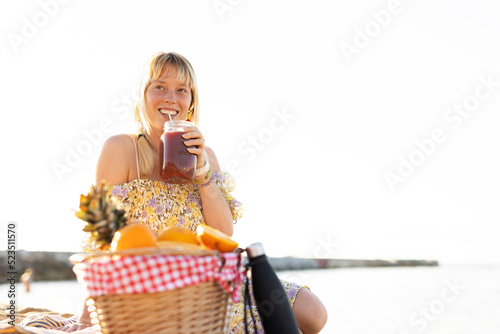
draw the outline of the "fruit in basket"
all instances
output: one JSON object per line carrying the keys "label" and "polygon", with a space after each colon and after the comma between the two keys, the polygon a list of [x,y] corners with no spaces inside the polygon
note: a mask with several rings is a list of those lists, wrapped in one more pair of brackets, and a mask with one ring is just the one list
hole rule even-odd
{"label": "fruit in basket", "polygon": [[88,195],[81,195],[79,209],[81,211],[75,212],[75,216],[88,223],[82,231],[90,233],[89,241],[94,243],[97,249],[104,250],[108,248],[116,231],[123,227],[127,224],[128,218],[125,210],[121,209],[116,201],[110,197],[110,192],[103,181],[99,186],[92,186]]}
{"label": "fruit in basket", "polygon": [[190,229],[179,226],[170,226],[158,233],[158,241],[174,241],[188,243],[198,245],[198,240],[196,234],[192,231]]}
{"label": "fruit in basket", "polygon": [[130,223],[117,231],[115,234],[111,243],[111,251],[119,251],[128,249],[148,247],[155,247],[157,240],[157,236],[147,225],[139,223]]}
{"label": "fruit in basket", "polygon": [[230,252],[234,250],[239,244],[233,240],[226,234],[214,228],[204,224],[202,224],[197,227],[197,233],[200,243],[204,246],[209,249],[215,249],[221,252]]}

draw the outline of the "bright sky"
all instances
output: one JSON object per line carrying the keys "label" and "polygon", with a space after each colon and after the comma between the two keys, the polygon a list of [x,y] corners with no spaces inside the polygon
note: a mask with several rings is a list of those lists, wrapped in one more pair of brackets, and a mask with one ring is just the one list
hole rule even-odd
{"label": "bright sky", "polygon": [[500,157],[498,153],[500,114],[500,43],[499,3],[493,0],[467,1],[438,0],[330,1],[252,1],[233,0],[165,1],[97,1],[27,0],[0,4],[0,19],[2,32],[1,69],[2,122],[0,216],[4,231],[9,221],[17,221],[19,249],[77,251],[84,223],[75,218],[72,211],[78,207],[80,193],[86,193],[94,179],[95,163],[104,139],[114,134],[135,132],[131,109],[144,62],[156,51],[175,51],[189,58],[197,73],[202,105],[202,131],[224,169],[232,172],[237,185],[234,195],[245,204],[244,218],[236,225],[234,237],[243,246],[260,240],[270,256],[294,256],[352,258],[426,258],[449,262],[500,262],[499,221]]}

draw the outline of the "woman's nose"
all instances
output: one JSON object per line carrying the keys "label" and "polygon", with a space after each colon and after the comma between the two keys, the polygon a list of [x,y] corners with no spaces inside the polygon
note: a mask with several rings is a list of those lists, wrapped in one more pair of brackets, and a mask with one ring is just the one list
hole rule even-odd
{"label": "woman's nose", "polygon": [[164,95],[164,102],[174,103],[175,101],[175,95],[170,91],[166,91]]}

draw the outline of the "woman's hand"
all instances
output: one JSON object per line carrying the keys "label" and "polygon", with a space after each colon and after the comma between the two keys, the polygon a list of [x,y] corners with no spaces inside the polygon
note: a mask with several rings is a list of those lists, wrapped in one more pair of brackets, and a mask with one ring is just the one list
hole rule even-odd
{"label": "woman's hand", "polygon": [[[187,150],[191,153],[197,155],[197,168],[203,167],[208,161],[208,159],[205,148],[205,141],[202,134],[198,128],[193,125],[193,126],[186,129],[186,133],[182,137],[186,139],[185,144],[189,148]],[[191,148],[188,146],[195,146]]]}

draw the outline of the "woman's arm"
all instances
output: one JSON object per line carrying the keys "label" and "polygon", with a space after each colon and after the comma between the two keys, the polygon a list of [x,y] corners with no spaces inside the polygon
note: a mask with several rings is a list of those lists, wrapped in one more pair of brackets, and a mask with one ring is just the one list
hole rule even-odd
{"label": "woman's arm", "polygon": [[[209,185],[199,188],[200,191],[204,217],[207,224],[231,236],[233,233],[233,217],[229,205],[223,196],[219,188],[213,180]],[[220,172],[220,166],[214,153],[210,148],[205,147],[206,152],[212,173]]]}
{"label": "woman's arm", "polygon": [[[202,203],[203,213],[206,224],[215,228],[231,236],[233,233],[233,218],[231,210],[229,206],[216,183],[213,181],[209,184],[199,188]],[[208,159],[212,173],[220,172],[220,167],[214,152],[209,148],[205,146],[205,141],[202,134],[197,127],[193,127],[186,129],[186,133],[182,136],[186,139],[185,146],[195,146],[188,148],[189,152],[197,155],[197,168],[202,168],[206,164]],[[195,176],[195,179],[202,180],[206,175]]]}
{"label": "woman's arm", "polygon": [[105,141],[98,160],[96,170],[96,184],[99,184],[101,181],[105,181],[107,185],[115,185],[131,181],[131,174],[138,174],[135,167],[133,173],[131,173],[130,165],[135,166],[135,151],[132,140],[128,135],[117,135],[109,138]]}

